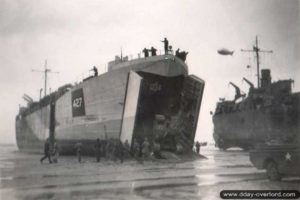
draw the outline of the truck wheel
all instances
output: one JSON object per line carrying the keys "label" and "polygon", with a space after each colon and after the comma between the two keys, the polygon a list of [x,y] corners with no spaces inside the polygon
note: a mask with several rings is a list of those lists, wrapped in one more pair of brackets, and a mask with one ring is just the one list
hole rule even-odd
{"label": "truck wheel", "polygon": [[267,175],[270,180],[275,181],[281,180],[281,177],[279,173],[277,168],[277,164],[274,162],[272,161],[268,163],[267,166],[266,171],[267,169]]}

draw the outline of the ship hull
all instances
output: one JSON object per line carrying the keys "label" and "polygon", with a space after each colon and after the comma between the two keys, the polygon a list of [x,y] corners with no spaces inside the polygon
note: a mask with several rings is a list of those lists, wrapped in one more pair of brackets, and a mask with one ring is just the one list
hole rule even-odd
{"label": "ship hull", "polygon": [[[22,151],[43,153],[43,144],[47,138],[56,140],[60,148],[62,154],[75,154],[75,144],[81,141],[83,153],[88,154],[92,154],[95,141],[97,139],[104,141],[111,139],[120,139],[123,126],[125,122],[133,122],[131,134],[131,139],[139,135],[146,135],[150,136],[153,131],[153,123],[154,115],[166,112],[163,108],[155,110],[158,113],[150,113],[145,119],[142,113],[145,113],[145,108],[150,106],[146,103],[142,103],[142,97],[143,91],[150,87],[160,85],[166,91],[171,91],[173,86],[168,82],[176,83],[178,86],[177,97],[175,92],[162,96],[163,91],[155,91],[159,93],[155,98],[163,101],[165,108],[172,98],[177,98],[177,104],[184,86],[192,82],[198,84],[199,89],[194,96],[197,109],[193,114],[194,118],[198,119],[204,85],[204,83],[201,79],[189,78],[186,65],[180,60],[173,56],[156,56],[142,62],[125,63],[128,65],[123,66],[96,77],[93,77],[73,87],[63,95],[51,103],[29,114],[16,116],[16,135],[18,147]],[[124,109],[129,103],[129,98],[127,92],[131,89],[128,85],[130,72],[139,73],[141,83],[136,97],[137,101],[136,110],[133,116],[129,116],[124,115]],[[193,141],[195,135],[197,123],[193,123],[190,128],[189,139]],[[141,134],[139,124],[148,124]],[[153,109],[160,107],[157,102],[152,102]],[[151,94],[148,98],[152,98]]]}
{"label": "ship hull", "polygon": [[224,113],[217,113],[213,116],[214,130],[213,136],[217,147],[224,150],[231,147],[239,147],[247,150],[252,148],[256,145],[260,143],[270,142],[274,141],[286,143],[293,143],[299,139],[300,131],[300,93],[295,93],[290,96],[292,102],[288,107],[283,104],[279,104],[259,107],[255,109],[241,110]]}
{"label": "ship hull", "polygon": [[26,116],[18,115],[16,118],[16,139],[18,148],[23,151],[32,152],[42,152],[43,148],[43,143],[47,137],[49,137],[49,127],[50,117],[50,106],[46,106]]}

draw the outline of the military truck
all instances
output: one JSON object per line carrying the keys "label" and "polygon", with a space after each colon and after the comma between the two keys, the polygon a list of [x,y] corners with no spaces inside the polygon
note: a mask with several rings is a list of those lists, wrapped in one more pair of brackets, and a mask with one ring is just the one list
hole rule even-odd
{"label": "military truck", "polygon": [[300,144],[283,144],[277,143],[279,144],[260,144],[254,149],[250,151],[250,160],[254,166],[258,169],[265,169],[268,177],[271,180],[280,180],[284,176],[300,176]]}

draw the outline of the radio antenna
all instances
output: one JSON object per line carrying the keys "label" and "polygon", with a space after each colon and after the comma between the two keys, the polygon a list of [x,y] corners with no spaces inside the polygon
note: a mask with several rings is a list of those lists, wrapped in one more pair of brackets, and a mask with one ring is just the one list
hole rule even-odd
{"label": "radio antenna", "polygon": [[54,72],[50,70],[52,69],[47,68],[47,60],[46,58],[44,66],[44,70],[43,71],[39,70],[32,69],[32,72],[37,72],[44,73],[44,96],[48,95],[47,94],[47,74],[50,73],[54,73],[59,74],[59,72]]}
{"label": "radio antenna", "polygon": [[260,61],[259,63],[260,56],[259,54],[260,52],[265,53],[273,53],[273,51],[271,50],[260,50],[260,48],[258,46],[258,36],[256,36],[255,45],[254,45],[252,50],[247,50],[241,49],[242,52],[255,52],[256,56],[257,68],[257,88],[261,87],[260,86]]}

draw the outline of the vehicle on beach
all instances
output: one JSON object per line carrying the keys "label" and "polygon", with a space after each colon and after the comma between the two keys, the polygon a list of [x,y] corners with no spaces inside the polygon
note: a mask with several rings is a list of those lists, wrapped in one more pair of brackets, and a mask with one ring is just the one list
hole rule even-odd
{"label": "vehicle on beach", "polygon": [[254,166],[258,169],[265,169],[268,177],[271,180],[281,180],[282,177],[287,176],[300,176],[300,144],[260,144],[254,149],[250,151],[250,160]]}

